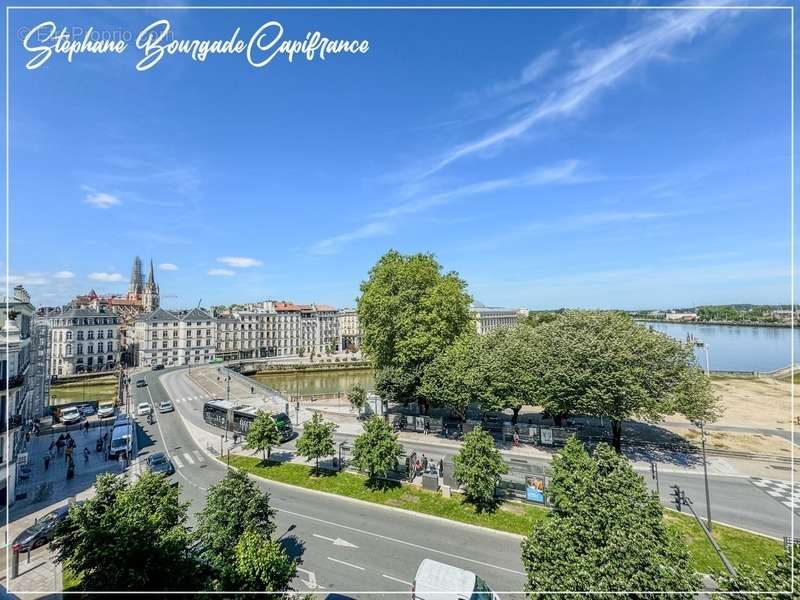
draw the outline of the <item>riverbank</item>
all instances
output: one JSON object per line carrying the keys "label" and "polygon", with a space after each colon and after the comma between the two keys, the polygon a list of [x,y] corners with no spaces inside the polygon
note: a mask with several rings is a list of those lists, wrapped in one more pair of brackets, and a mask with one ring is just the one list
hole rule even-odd
{"label": "riverbank", "polygon": [[770,322],[736,321],[668,321],[664,319],[649,319],[633,318],[635,322],[664,324],[687,325],[700,325],[723,326],[758,327],[783,328],[792,328],[791,324],[782,322],[774,323]]}

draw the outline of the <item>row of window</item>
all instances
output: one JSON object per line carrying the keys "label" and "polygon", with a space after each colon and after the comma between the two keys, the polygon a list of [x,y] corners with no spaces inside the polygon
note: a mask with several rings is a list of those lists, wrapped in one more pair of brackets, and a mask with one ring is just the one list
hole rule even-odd
{"label": "row of window", "polygon": [[83,318],[61,319],[52,319],[50,323],[54,326],[79,325],[87,325],[114,324],[118,322],[117,317],[97,317],[95,318]]}
{"label": "row of window", "polygon": [[[109,340],[105,346],[105,351],[103,342],[98,342],[96,349],[98,354],[106,352],[113,352],[113,342]],[[77,355],[84,355],[84,345],[78,342],[75,349]],[[67,343],[65,347],[65,353],[67,357],[72,355],[73,346],[71,343]],[[86,344],[86,354],[95,354],[94,345],[92,344]]]}
{"label": "row of window", "polygon": [[[202,339],[195,339],[195,347],[200,347],[202,344]],[[158,342],[153,340],[151,348],[154,349],[158,349]],[[166,349],[168,346],[168,341],[164,340],[161,347]],[[172,344],[173,349],[178,347],[178,341],[174,340]],[[186,347],[189,348],[192,346],[191,340],[186,340]],[[209,346],[213,345],[209,337],[206,341],[205,345]]]}

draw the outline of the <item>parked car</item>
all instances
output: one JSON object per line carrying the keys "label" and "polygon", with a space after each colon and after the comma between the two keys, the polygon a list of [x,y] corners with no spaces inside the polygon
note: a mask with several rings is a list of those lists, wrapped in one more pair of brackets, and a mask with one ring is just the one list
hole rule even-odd
{"label": "parked car", "polygon": [[154,365],[152,368],[153,371],[163,370],[164,369],[164,365],[162,364],[156,364],[158,365]]}
{"label": "parked car", "polygon": [[159,412],[161,413],[165,413],[174,411],[174,407],[171,401],[164,401],[159,404]]}
{"label": "parked car", "polygon": [[147,462],[147,468],[152,473],[162,473],[168,476],[175,473],[175,469],[171,462],[163,452],[156,452],[148,457]]}
{"label": "parked car", "polygon": [[81,413],[75,406],[66,408],[61,411],[60,416],[62,422],[67,425],[76,423],[81,421],[82,417]]}
{"label": "parked car", "polygon": [[97,413],[99,418],[106,418],[114,416],[115,410],[115,403],[112,401],[99,402]]}
{"label": "parked car", "polygon": [[91,404],[83,404],[78,406],[79,412],[84,416],[90,416],[95,414],[95,407]]}
{"label": "parked car", "polygon": [[490,589],[484,580],[474,573],[466,570],[429,559],[424,559],[419,566],[412,587],[412,600],[458,600],[462,599],[481,600],[499,600],[499,596]]}
{"label": "parked car", "polygon": [[[52,539],[56,526],[66,518],[69,510],[69,504],[58,508],[37,519],[34,524],[22,531],[15,539],[12,545],[13,552],[26,552],[42,545],[46,543]],[[81,501],[76,504],[83,504]]]}
{"label": "parked car", "polygon": [[138,379],[135,386],[140,388],[142,387],[146,387],[147,385],[146,381],[143,379]]}
{"label": "parked car", "polygon": [[137,410],[137,415],[141,416],[143,415],[147,415],[151,414],[151,409],[150,404],[146,402],[138,403]]}

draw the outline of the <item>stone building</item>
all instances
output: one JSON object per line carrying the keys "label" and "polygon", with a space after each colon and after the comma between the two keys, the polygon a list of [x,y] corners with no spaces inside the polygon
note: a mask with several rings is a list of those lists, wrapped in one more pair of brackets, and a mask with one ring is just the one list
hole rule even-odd
{"label": "stone building", "polygon": [[49,345],[48,358],[50,375],[57,377],[92,372],[110,371],[120,367],[121,346],[120,317],[102,307],[97,309],[70,306],[63,309],[57,309],[48,313],[45,318],[48,330]]}
{"label": "stone building", "polygon": [[129,342],[131,346],[131,353],[137,366],[209,364],[216,357],[217,319],[204,310],[197,308],[186,311],[170,311],[158,308],[137,318],[129,336]]}
{"label": "stone building", "polygon": [[358,319],[357,311],[352,308],[342,308],[337,313],[340,340],[339,347],[343,350],[357,351],[360,348],[362,335]]}
{"label": "stone building", "polygon": [[478,334],[484,334],[498,328],[505,328],[514,327],[519,322],[520,312],[518,309],[513,309],[494,307],[488,307],[476,302],[470,308],[475,324],[476,330]]}

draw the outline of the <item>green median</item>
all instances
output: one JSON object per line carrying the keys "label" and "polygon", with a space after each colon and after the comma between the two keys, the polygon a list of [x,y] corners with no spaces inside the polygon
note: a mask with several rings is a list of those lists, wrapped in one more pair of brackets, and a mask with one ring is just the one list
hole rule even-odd
{"label": "green median", "polygon": [[[313,468],[301,464],[265,462],[255,457],[232,455],[229,464],[265,479],[402,509],[436,516],[460,522],[526,536],[534,523],[547,518],[548,510],[515,502],[506,502],[493,512],[479,512],[458,493],[448,498],[404,484],[398,484],[375,487],[368,485],[366,477],[349,472],[316,475]],[[762,572],[762,560],[770,559],[782,552],[782,545],[775,540],[729,527],[714,525],[714,536],[734,566],[747,565]],[[694,518],[670,512],[664,518],[682,531],[687,540],[696,572],[715,573],[723,570],[722,564]]]}

